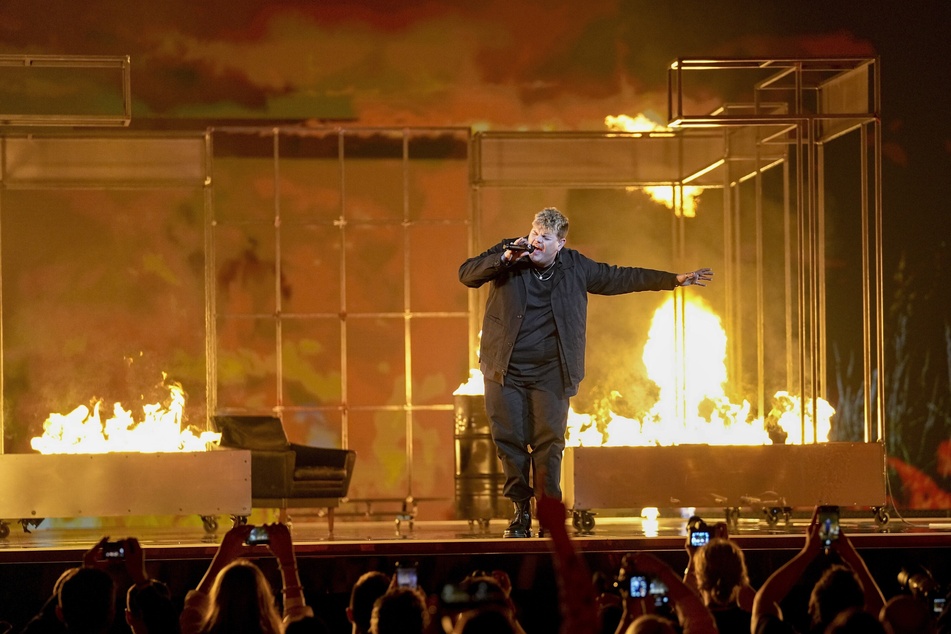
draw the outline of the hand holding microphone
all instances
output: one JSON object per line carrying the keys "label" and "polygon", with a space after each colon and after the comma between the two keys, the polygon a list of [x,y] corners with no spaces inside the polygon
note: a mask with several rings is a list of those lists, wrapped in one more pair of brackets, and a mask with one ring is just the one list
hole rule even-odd
{"label": "hand holding microphone", "polygon": [[502,256],[503,261],[508,264],[528,255],[534,251],[535,247],[529,243],[527,237],[520,237],[515,242],[504,244],[505,250]]}

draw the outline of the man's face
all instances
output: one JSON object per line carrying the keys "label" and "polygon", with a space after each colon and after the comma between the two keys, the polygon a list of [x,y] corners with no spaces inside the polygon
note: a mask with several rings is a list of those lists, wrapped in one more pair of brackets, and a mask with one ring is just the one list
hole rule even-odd
{"label": "man's face", "polygon": [[545,267],[549,266],[554,261],[557,254],[565,244],[565,238],[558,238],[556,234],[552,231],[547,229],[538,223],[533,223],[531,232],[528,237],[528,242],[535,247],[535,251],[528,255],[535,266]]}

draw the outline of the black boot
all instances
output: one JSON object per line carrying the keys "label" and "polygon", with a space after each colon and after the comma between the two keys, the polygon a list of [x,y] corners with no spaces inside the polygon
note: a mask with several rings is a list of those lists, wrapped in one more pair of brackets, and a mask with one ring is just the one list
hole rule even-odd
{"label": "black boot", "polygon": [[531,513],[530,500],[514,503],[514,518],[502,535],[506,538],[528,538],[532,536],[531,529]]}

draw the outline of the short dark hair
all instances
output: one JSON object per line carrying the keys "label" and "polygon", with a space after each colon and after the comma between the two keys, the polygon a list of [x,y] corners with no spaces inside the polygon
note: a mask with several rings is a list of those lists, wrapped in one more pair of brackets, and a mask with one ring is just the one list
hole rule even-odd
{"label": "short dark hair", "polygon": [[111,576],[100,569],[83,567],[63,581],[59,591],[58,602],[64,623],[71,632],[88,633],[96,633],[105,631],[111,626],[115,613],[115,586]]}
{"label": "short dark hair", "polygon": [[360,576],[352,588],[350,602],[351,615],[354,624],[360,632],[369,632],[374,602],[387,592],[390,582],[389,577],[380,571],[370,571]]}

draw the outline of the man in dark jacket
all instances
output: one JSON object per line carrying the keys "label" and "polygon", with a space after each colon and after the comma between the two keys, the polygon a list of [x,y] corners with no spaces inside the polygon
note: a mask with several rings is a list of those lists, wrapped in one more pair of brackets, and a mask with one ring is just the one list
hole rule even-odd
{"label": "man in dark jacket", "polygon": [[464,262],[459,269],[460,282],[474,289],[491,282],[485,309],[480,350],[480,365],[485,380],[485,406],[506,479],[502,493],[514,502],[515,516],[504,537],[531,537],[530,501],[535,493],[528,476],[533,463],[537,474],[545,473],[544,494],[561,500],[560,477],[570,396],[574,396],[584,375],[587,293],[610,295],[649,290],[673,290],[676,286],[700,285],[713,278],[710,268],[679,274],[640,268],[614,266],[596,262],[565,246],[569,220],[556,208],[547,208],[536,214],[529,236],[503,242]]}

